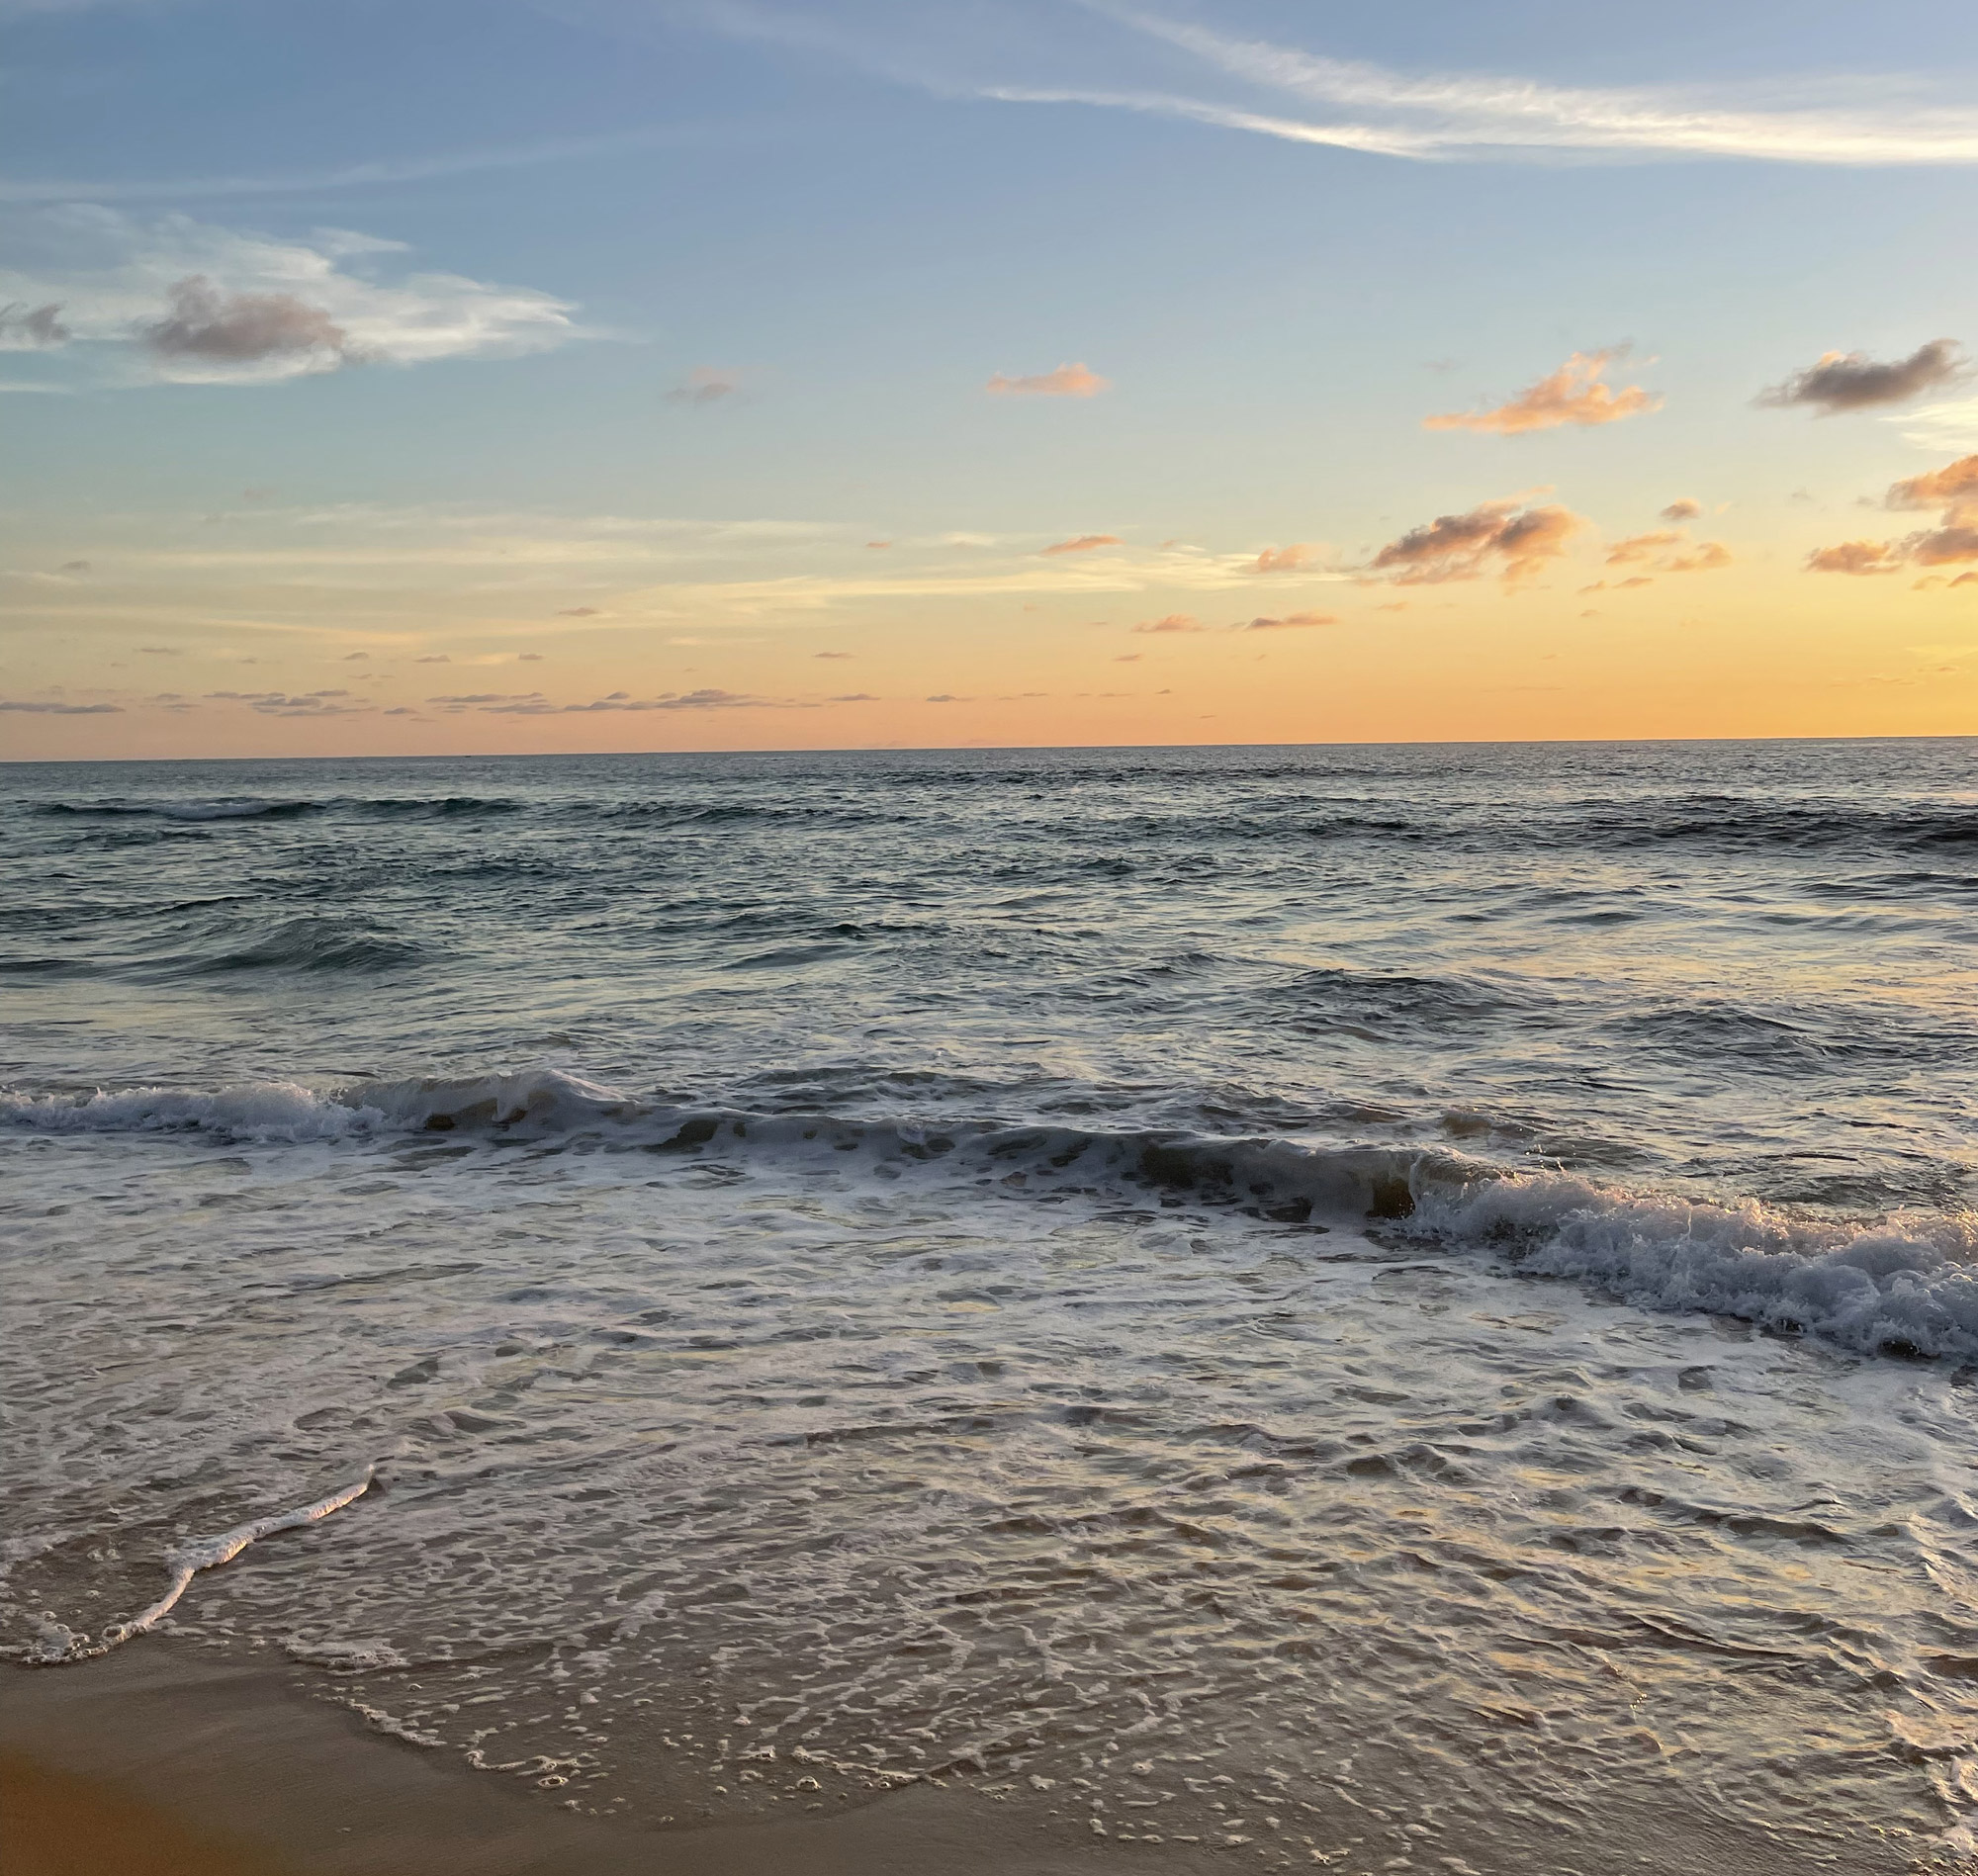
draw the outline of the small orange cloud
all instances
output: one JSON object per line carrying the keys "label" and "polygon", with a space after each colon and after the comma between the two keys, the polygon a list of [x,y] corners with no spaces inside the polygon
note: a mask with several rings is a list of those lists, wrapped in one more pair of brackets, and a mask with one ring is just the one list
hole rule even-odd
{"label": "small orange cloud", "polygon": [[1373,572],[1390,576],[1397,584],[1408,585],[1481,578],[1494,564],[1507,587],[1535,579],[1548,563],[1564,554],[1571,537],[1585,525],[1582,518],[1556,504],[1520,509],[1515,499],[1486,502],[1464,514],[1444,515],[1413,529],[1383,548],[1370,565]]}
{"label": "small orange cloud", "polygon": [[1209,629],[1202,622],[1191,615],[1177,613],[1168,615],[1156,620],[1136,625],[1132,629],[1135,633],[1152,634],[1200,633]]}
{"label": "small orange cloud", "polygon": [[1721,542],[1699,543],[1693,552],[1671,556],[1659,564],[1660,571],[1674,574],[1715,571],[1733,564],[1733,556]]}
{"label": "small orange cloud", "polygon": [[1423,427],[1433,430],[1466,430],[1511,436],[1573,424],[1591,428],[1660,409],[1663,401],[1637,385],[1615,390],[1603,381],[1606,369],[1627,354],[1628,346],[1616,346],[1589,353],[1574,353],[1562,367],[1499,406],[1482,411],[1437,414],[1423,419]]}
{"label": "small orange cloud", "polygon": [[1701,503],[1694,498],[1685,496],[1673,500],[1660,512],[1660,518],[1670,523],[1679,523],[1699,517],[1702,511]]}
{"label": "small orange cloud", "polygon": [[1897,572],[1903,562],[1903,555],[1900,543],[1856,540],[1813,552],[1806,563],[1810,571],[1861,576]]}
{"label": "small orange cloud", "polygon": [[1047,557],[1090,552],[1107,547],[1124,545],[1120,538],[1107,534],[1091,534],[1054,543],[1038,551],[1040,556]]}
{"label": "small orange cloud", "polygon": [[864,544],[867,550],[879,551],[891,548],[894,543],[890,540],[870,540]]}
{"label": "small orange cloud", "polygon": [[1339,623],[1337,616],[1310,611],[1288,613],[1282,617],[1255,617],[1240,629],[1249,631],[1263,631],[1318,627]]}
{"label": "small orange cloud", "polygon": [[984,388],[989,394],[1001,396],[1090,398],[1112,388],[1109,380],[1093,372],[1083,362],[1061,365],[1051,372],[1014,377],[999,373],[991,377]]}
{"label": "small orange cloud", "polygon": [[1625,539],[1614,546],[1606,557],[1606,565],[1617,566],[1651,562],[1657,572],[1673,574],[1712,571],[1731,565],[1734,558],[1721,542],[1698,543],[1693,550],[1676,553],[1666,551],[1678,548],[1689,550],[1690,545],[1685,534],[1678,530],[1658,530]]}
{"label": "small orange cloud", "polygon": [[1246,571],[1260,575],[1297,572],[1314,563],[1322,555],[1323,549],[1316,543],[1293,543],[1281,549],[1267,549],[1259,553]]}
{"label": "small orange cloud", "polygon": [[1627,564],[1648,559],[1661,550],[1681,543],[1685,538],[1679,531],[1664,530],[1651,532],[1628,538],[1616,544],[1606,557],[1606,564],[1611,566]]}

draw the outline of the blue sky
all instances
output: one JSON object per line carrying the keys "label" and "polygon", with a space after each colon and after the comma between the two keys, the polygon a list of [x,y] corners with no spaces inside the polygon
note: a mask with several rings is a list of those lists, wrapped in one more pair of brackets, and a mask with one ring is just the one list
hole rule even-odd
{"label": "blue sky", "polygon": [[[0,411],[10,431],[0,573],[0,755],[489,747],[1658,733],[1970,727],[1977,598],[1942,530],[1890,519],[1890,489],[1978,452],[1978,401],[1953,349],[1875,402],[1754,404],[1830,352],[1887,364],[1975,338],[1978,12],[1955,5],[1668,6],[1637,16],[1550,6],[1092,5],[1027,0],[952,5],[152,4],[4,4]],[[1468,558],[1376,563],[1412,529],[1500,505],[1565,514],[1525,572],[1488,543]],[[1491,412],[1586,354],[1635,407],[1513,428],[1424,429],[1435,414]],[[528,659],[480,704],[433,703],[420,663],[499,669]],[[1327,620],[1257,651],[1231,627],[1292,614]],[[1859,537],[1888,550],[1824,574],[1810,558]],[[858,666],[856,687],[820,688],[820,652]],[[1096,388],[1055,396],[1050,374],[1076,364]],[[370,688],[315,681],[357,663]]]}

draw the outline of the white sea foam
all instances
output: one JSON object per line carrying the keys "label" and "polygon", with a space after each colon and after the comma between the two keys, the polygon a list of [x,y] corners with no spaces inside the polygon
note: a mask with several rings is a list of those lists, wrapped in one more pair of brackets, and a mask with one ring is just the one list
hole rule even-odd
{"label": "white sea foam", "polygon": [[378,1638],[315,1642],[300,1636],[283,1638],[281,1647],[292,1659],[305,1664],[322,1667],[332,1672],[355,1673],[405,1667],[408,1663],[406,1656],[385,1640]]}
{"label": "white sea foam", "polygon": [[223,1565],[258,1540],[282,1531],[299,1528],[333,1514],[367,1492],[372,1481],[374,1469],[367,1467],[362,1478],[308,1505],[265,1517],[172,1551],[165,1560],[170,1575],[164,1595],[129,1621],[108,1626],[97,1644],[88,1644],[82,1636],[54,1623],[44,1623],[42,1649],[30,1657],[39,1665],[56,1665],[103,1654],[150,1629],[172,1611],[199,1572]]}
{"label": "white sea foam", "polygon": [[1592,1282],[1640,1306],[1718,1313],[1785,1331],[1810,1331],[1863,1352],[1959,1357],[1978,1356],[1978,1218],[1909,1214],[1861,1226],[1788,1217],[1753,1201],[1718,1207],[1619,1192],[1573,1178],[1512,1176],[1449,1188],[1423,1182],[1408,1228],[1466,1242],[1503,1245],[1525,1272]]}
{"label": "white sea foam", "polygon": [[[371,1139],[228,1151],[106,1134],[13,1157],[30,1188],[123,1193],[115,1224],[78,1255],[71,1214],[21,1220],[42,1246],[10,1298],[10,1355],[65,1385],[22,1392],[25,1434],[3,1457],[60,1543],[0,1587],[9,1644],[63,1660],[167,1585],[145,1529],[212,1530],[214,1491],[255,1508],[293,1503],[296,1469],[340,1481],[353,1453],[394,1456],[394,1506],[186,1588],[168,1621],[184,1643],[280,1662],[408,1742],[464,1753],[491,1771],[671,1812],[682,1791],[724,1817],[841,1803],[925,1776],[1043,1781],[1081,1814],[1099,1797],[1110,1830],[1251,1833],[1258,1781],[1283,1774],[1329,1818],[1407,1808],[1428,1752],[1490,1768],[1394,1855],[1471,1854],[1511,1805],[1556,1807],[1587,1824],[1642,1775],[1643,1687],[1692,1788],[1730,1791],[1738,1819],[1845,1833],[1933,1823],[1934,1770],[1884,1746],[1896,1711],[1933,1752],[1950,1736],[1972,1650],[1937,1614],[1968,1588],[1956,1488],[1969,1421],[1948,1364],[1838,1359],[1812,1340],[1736,1336],[1693,1310],[1647,1311],[1502,1273],[1541,1258],[1579,1213],[1632,1206],[1637,1236],[1707,1235],[1708,1216],[1570,1181],[1519,1183],[1455,1156],[1074,1126],[948,1126],[623,1105],[532,1075],[400,1083]],[[1819,1247],[1768,1213],[1746,1236],[1793,1259]]]}
{"label": "white sea foam", "polygon": [[0,1091],[0,1123],[24,1130],[53,1134],[180,1132],[205,1132],[243,1141],[295,1142],[346,1138],[391,1124],[383,1114],[290,1082],[258,1082],[212,1090],[152,1086],[72,1096]]}
{"label": "white sea foam", "polygon": [[525,1123],[547,1131],[566,1130],[587,1119],[618,1117],[641,1112],[628,1097],[550,1068],[455,1079],[437,1077],[368,1081],[315,1088],[287,1080],[247,1083],[212,1090],[155,1086],[73,1095],[0,1091],[0,1124],[43,1133],[205,1132],[239,1141],[293,1142],[357,1138],[385,1132],[514,1126]]}
{"label": "white sea foam", "polygon": [[637,1118],[653,1111],[626,1094],[552,1068],[540,1067],[511,1073],[495,1073],[464,1078],[432,1077],[355,1083],[336,1091],[331,1098],[364,1113],[378,1115],[394,1125],[414,1129],[449,1130],[456,1128],[526,1126],[547,1132],[566,1131],[587,1123]]}
{"label": "white sea foam", "polygon": [[1154,1187],[1249,1206],[1270,1216],[1380,1223],[1400,1233],[1507,1255],[1524,1273],[1586,1281],[1644,1307],[1723,1313],[1778,1330],[1813,1332],[1862,1352],[1944,1357],[1978,1356],[1978,1220],[1967,1214],[1902,1214],[1850,1223],[1787,1213],[1753,1201],[1716,1206],[1551,1174],[1527,1174],[1450,1151],[1389,1146],[1311,1147],[1295,1142],[1035,1124],[926,1125],[815,1116],[697,1111],[658,1105],[548,1066],[508,1073],[363,1081],[320,1089],[277,1081],[210,1091],[149,1087],[78,1097],[0,1094],[0,1123],[49,1133],[202,1132],[240,1142],[343,1141],[432,1131],[544,1138],[579,1134],[685,1153],[858,1164],[891,1177],[940,1161],[1028,1188]]}

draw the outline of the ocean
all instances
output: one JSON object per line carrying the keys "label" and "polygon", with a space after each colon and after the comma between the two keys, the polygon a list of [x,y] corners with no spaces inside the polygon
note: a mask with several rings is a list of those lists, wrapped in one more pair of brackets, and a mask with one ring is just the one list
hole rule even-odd
{"label": "ocean", "polygon": [[969,752],[0,766],[0,1227],[5,1237],[0,1648],[57,1671],[152,1634],[283,1668],[396,1737],[582,1809],[652,1827],[860,1805],[916,1780],[967,1783],[1082,1842],[1199,1845],[1240,1866],[1525,1870],[1535,1835],[1585,1852],[1674,1803],[1812,1866],[1853,1844],[1947,1860],[1974,1850],[1978,1745],[1978,741]]}

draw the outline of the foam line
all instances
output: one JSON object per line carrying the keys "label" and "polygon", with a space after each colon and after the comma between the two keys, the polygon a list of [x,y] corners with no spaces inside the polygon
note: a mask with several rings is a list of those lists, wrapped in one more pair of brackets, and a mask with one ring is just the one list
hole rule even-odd
{"label": "foam line", "polygon": [[149,1630],[175,1607],[198,1572],[224,1564],[261,1538],[320,1520],[347,1506],[370,1488],[376,1467],[367,1467],[361,1479],[306,1506],[268,1516],[168,1553],[167,1565],[173,1574],[163,1596],[128,1623],[109,1625],[98,1644],[40,1656],[42,1664],[62,1664],[103,1654]]}
{"label": "foam line", "polygon": [[1164,1190],[1244,1206],[1279,1223],[1331,1219],[1489,1254],[1528,1274],[1590,1282],[1643,1307],[1727,1314],[1786,1333],[1815,1333],[1867,1354],[1969,1360],[1978,1356],[1978,1215],[1902,1210],[1878,1219],[1799,1216],[1750,1199],[1721,1205],[1591,1182],[1571,1174],[1495,1164],[1425,1144],[1307,1145],[1292,1139],[1214,1137],[1172,1128],[1087,1129],[1055,1122],[952,1121],[944,1124],[665,1106],[541,1066],[513,1073],[354,1082],[321,1092],[289,1082],[212,1090],[143,1088],[74,1097],[0,1092],[0,1132],[93,1133],[205,1132],[230,1140],[329,1142],[440,1131],[479,1139],[595,1137],[660,1153],[745,1155],[761,1164],[902,1172],[937,1161],[981,1184],[1020,1175],[1024,1188]]}

